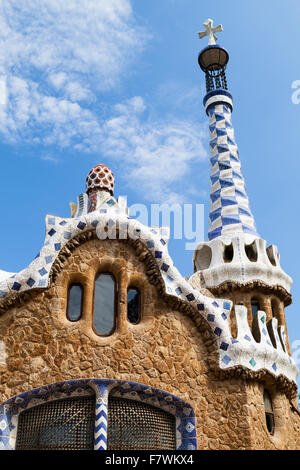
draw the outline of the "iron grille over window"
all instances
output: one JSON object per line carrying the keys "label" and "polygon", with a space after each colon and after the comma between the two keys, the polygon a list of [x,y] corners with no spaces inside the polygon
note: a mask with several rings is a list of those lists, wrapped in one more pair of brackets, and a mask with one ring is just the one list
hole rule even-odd
{"label": "iron grille over window", "polygon": [[108,449],[115,450],[172,450],[176,449],[175,417],[167,412],[147,404],[137,401],[114,397],[110,397],[108,403]]}
{"label": "iron grille over window", "polygon": [[84,396],[64,399],[50,402],[34,407],[22,412],[19,416],[16,446],[16,450],[88,450],[94,448],[95,403],[95,396]]}

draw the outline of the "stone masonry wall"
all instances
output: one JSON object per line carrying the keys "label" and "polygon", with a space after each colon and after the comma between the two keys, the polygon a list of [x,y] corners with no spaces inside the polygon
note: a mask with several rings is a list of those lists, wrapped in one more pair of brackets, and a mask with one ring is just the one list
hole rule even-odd
{"label": "stone masonry wall", "polygon": [[270,394],[272,400],[275,424],[275,431],[273,436],[270,435],[265,425],[264,406],[261,397],[264,391],[263,385],[256,382],[250,382],[247,388],[249,416],[249,421],[251,432],[252,448],[278,450],[286,449],[291,450],[300,448],[300,419],[296,400],[290,402],[283,393],[281,393],[273,386],[269,384],[265,385]]}
{"label": "stone masonry wall", "polygon": [[[136,256],[134,249],[124,241],[95,239],[78,246],[64,263],[63,269],[49,288],[43,291],[35,292],[20,306],[12,307],[0,317],[0,402],[26,391],[50,383],[83,378],[104,378],[126,380],[147,384],[171,393],[189,402],[193,406],[196,416],[198,449],[244,449],[300,446],[296,436],[299,435],[299,415],[293,416],[286,395],[277,395],[276,406],[283,415],[281,432],[284,437],[276,446],[265,427],[262,386],[255,382],[247,382],[240,377],[220,381],[209,367],[206,342],[209,335],[202,334],[192,318],[169,307],[155,286],[149,282],[144,265]],[[92,329],[92,311],[94,278],[99,271],[112,272],[118,283],[117,319],[115,332],[110,337],[98,337]],[[71,322],[66,319],[67,289],[70,282],[82,282],[85,290],[82,318],[77,322]],[[142,295],[142,320],[138,325],[129,324],[126,315],[126,296],[128,286],[138,287]]]}

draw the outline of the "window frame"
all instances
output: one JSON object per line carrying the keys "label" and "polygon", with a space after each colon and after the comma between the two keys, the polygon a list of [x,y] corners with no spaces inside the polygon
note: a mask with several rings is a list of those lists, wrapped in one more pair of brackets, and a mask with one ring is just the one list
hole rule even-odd
{"label": "window frame", "polygon": [[[118,307],[118,284],[117,280],[115,276],[112,272],[107,271],[103,271],[99,270],[96,274],[94,278],[93,291],[92,313],[92,329],[95,334],[99,337],[109,337],[115,332],[116,328],[117,319]],[[113,326],[109,333],[107,334],[99,334],[96,329],[94,325],[95,315],[95,298],[96,286],[96,282],[97,278],[101,275],[108,275],[113,279],[115,288],[114,291],[114,319]]]}
{"label": "window frame", "polygon": [[[266,426],[268,431],[271,436],[273,436],[275,432],[275,419],[273,407],[273,402],[271,394],[267,389],[264,389],[263,397],[264,407],[265,416]],[[271,409],[266,408],[265,400],[265,396],[267,396],[269,401],[270,401],[271,407]],[[271,427],[271,431],[269,428],[268,423],[268,418],[270,418]]]}
{"label": "window frame", "polygon": [[[133,285],[129,285],[127,288],[127,293],[126,312],[126,316],[127,322],[128,322],[132,325],[137,325],[141,322],[142,318],[142,294],[141,289]],[[139,316],[139,320],[136,322],[131,322],[128,318],[128,292],[130,289],[135,290],[138,292],[138,298]]]}
{"label": "window frame", "polygon": [[[68,321],[73,322],[73,323],[81,320],[83,315],[83,308],[85,291],[84,286],[79,282],[69,282],[67,290],[68,290],[67,299],[66,317]],[[70,318],[68,314],[69,310],[69,301],[71,288],[74,286],[76,286],[80,288],[81,290],[81,299],[80,312],[80,316],[79,318],[75,320]]]}
{"label": "window frame", "polygon": [[[251,317],[253,320],[253,318],[258,311],[261,310],[261,305],[260,301],[257,297],[253,297],[253,299],[252,297],[250,301],[251,311]],[[258,308],[257,309],[255,313],[253,313],[253,308],[254,306]],[[258,304],[256,305],[254,305],[254,302]],[[253,301],[253,305],[252,303]]]}

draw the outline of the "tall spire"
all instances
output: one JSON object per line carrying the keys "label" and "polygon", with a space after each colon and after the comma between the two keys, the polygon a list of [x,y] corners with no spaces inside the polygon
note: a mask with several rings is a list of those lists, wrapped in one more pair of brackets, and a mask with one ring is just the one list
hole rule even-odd
{"label": "tall spire", "polygon": [[258,235],[254,219],[249,206],[249,202],[242,173],[238,149],[231,120],[233,105],[232,97],[228,90],[226,70],[230,55],[224,48],[216,44],[215,32],[223,30],[222,26],[213,27],[212,19],[204,23],[205,31],[199,33],[200,38],[208,36],[209,45],[200,52],[198,59],[199,66],[205,74],[207,93],[204,99],[205,110],[209,118],[210,140],[210,149],[211,187],[208,241],[199,243],[195,250],[193,258],[195,277],[202,287],[207,288],[218,297],[232,299],[235,303],[240,302],[247,306],[249,321],[252,322],[253,307],[266,310],[268,320],[272,318],[274,312],[281,324],[285,324],[284,307],[292,301],[290,291],[292,280],[281,268],[279,254],[276,245],[267,246],[265,240]]}
{"label": "tall spire", "polygon": [[205,72],[207,93],[204,99],[204,106],[209,117],[210,141],[210,155],[211,183],[209,229],[208,235],[209,241],[220,236],[229,237],[240,234],[247,234],[258,238],[255,222],[250,209],[249,202],[242,173],[238,149],[234,136],[234,131],[231,120],[231,116],[233,108],[232,96],[228,91],[227,81],[225,72],[229,58],[229,54],[226,50],[215,43],[216,38],[214,32],[223,30],[221,24],[214,29],[212,20],[207,20],[204,24],[206,31],[198,34],[200,38],[207,35],[209,39],[209,46],[202,50],[199,55],[198,62],[201,68]]}

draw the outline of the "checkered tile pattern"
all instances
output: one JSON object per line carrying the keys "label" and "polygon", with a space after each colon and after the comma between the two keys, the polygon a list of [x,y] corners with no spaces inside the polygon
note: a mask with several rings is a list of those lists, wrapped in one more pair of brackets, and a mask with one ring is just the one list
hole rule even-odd
{"label": "checkered tile pattern", "polygon": [[236,234],[240,233],[258,236],[254,218],[251,212],[245,186],[244,179],[242,175],[238,149],[234,137],[234,131],[231,120],[231,107],[227,104],[217,104],[209,107],[208,112],[210,123],[209,127],[210,131],[210,146],[211,186],[211,191],[210,200],[211,204],[209,217],[210,225],[208,236],[210,240],[222,235]]}

